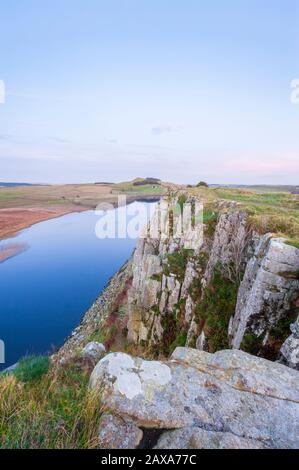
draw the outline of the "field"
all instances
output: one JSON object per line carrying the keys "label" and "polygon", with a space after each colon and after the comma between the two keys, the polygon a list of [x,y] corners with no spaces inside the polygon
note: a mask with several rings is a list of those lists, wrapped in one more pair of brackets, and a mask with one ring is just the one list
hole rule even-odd
{"label": "field", "polygon": [[134,186],[132,181],[127,183],[109,184],[57,185],[49,186],[32,186],[0,187],[0,239],[11,236],[20,230],[38,222],[63,215],[67,213],[88,210],[96,207],[100,203],[105,202],[116,204],[118,195],[121,194],[126,194],[129,201],[160,196],[167,190],[163,187],[150,185]]}
{"label": "field", "polygon": [[277,192],[271,191],[265,187],[263,190],[252,189],[222,188],[214,188],[210,189],[202,188],[194,188],[190,190],[191,194],[195,194],[199,195],[207,206],[214,205],[218,200],[236,201],[238,205],[249,213],[249,222],[254,229],[259,233],[263,233],[270,232],[276,235],[288,238],[292,244],[298,244],[299,240],[299,195],[281,191]]}

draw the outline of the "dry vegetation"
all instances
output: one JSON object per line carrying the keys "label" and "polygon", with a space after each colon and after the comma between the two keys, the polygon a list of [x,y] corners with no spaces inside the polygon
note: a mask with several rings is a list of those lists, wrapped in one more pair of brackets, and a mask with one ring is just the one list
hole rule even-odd
{"label": "dry vegetation", "polygon": [[[83,448],[95,448],[97,444],[97,433],[101,412],[101,407],[99,395],[92,392],[88,389],[88,375],[78,369],[73,365],[68,365],[57,370],[53,369],[42,375],[41,371],[34,376],[26,377],[29,373],[25,370],[21,376],[10,374],[0,378],[0,448],[28,449],[33,448],[54,448],[58,449]],[[44,357],[39,360],[44,361]]]}
{"label": "dry vegetation", "polygon": [[189,194],[200,196],[204,202],[205,206],[210,206],[221,200],[233,201],[237,202],[239,206],[245,209],[249,214],[248,221],[251,227],[261,234],[269,232],[279,236],[285,237],[295,244],[299,242],[299,195],[288,192],[272,192],[268,191],[226,188],[209,189],[201,188],[193,188],[187,190]]}

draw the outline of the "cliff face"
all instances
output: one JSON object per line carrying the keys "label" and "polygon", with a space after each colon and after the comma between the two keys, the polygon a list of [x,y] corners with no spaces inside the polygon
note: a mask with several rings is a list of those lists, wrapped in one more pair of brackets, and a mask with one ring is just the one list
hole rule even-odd
{"label": "cliff face", "polygon": [[[294,361],[294,351],[298,346],[298,324],[292,326],[292,336],[286,341],[291,332],[290,325],[299,314],[296,301],[299,296],[299,249],[285,243],[284,239],[274,237],[270,234],[261,236],[251,230],[247,220],[247,214],[234,203],[219,203],[213,213],[209,213],[202,232],[186,232],[182,238],[161,239],[156,226],[158,218],[154,217],[152,230],[156,237],[145,237],[139,241],[133,259],[133,281],[128,293],[128,338],[130,342],[149,347],[158,352],[169,353],[176,346],[191,346],[212,352],[229,347],[240,349],[274,360],[281,359],[291,367],[298,366]],[[186,249],[186,241],[191,239],[193,243]],[[283,343],[282,356],[279,350]],[[289,348],[293,351],[290,358]]]}
{"label": "cliff face", "polygon": [[245,334],[250,333],[261,339],[264,345],[266,344],[272,331],[290,314],[293,302],[295,301],[299,291],[299,280],[298,276],[299,260],[299,250],[294,247],[286,245],[283,239],[273,238],[269,235],[265,235],[260,241],[253,256],[248,263],[246,268],[244,277],[239,290],[236,312],[234,316],[231,320],[229,331],[231,338],[231,344],[233,348],[240,348]]}
{"label": "cliff face", "polygon": [[194,255],[199,256],[204,249],[202,227],[195,231],[190,227],[181,238],[170,237],[162,238],[159,228],[159,222],[161,215],[159,207],[152,222],[150,232],[155,235],[143,238],[138,242],[133,259],[133,277],[132,286],[128,294],[128,310],[129,314],[128,329],[128,339],[135,343],[147,343],[152,346],[163,342],[165,331],[172,326],[166,322],[173,323],[177,321],[181,307],[185,302],[184,315],[180,320],[185,324],[189,324],[192,316],[192,300],[188,294],[188,290],[194,278],[200,276],[200,266],[192,261]]}
{"label": "cliff face", "polygon": [[166,212],[163,206],[157,209],[151,225],[145,229],[132,258],[113,278],[105,291],[86,314],[81,323],[54,359],[62,368],[68,361],[91,371],[90,388],[100,393],[102,414],[98,437],[98,448],[153,448],[159,449],[234,448],[250,449],[273,448],[299,448],[299,371],[299,353],[299,249],[270,234],[258,235],[250,226],[247,213],[234,203],[221,202],[208,206],[203,213],[203,224],[190,226],[180,237],[176,236],[178,225],[173,219],[167,222],[171,225],[170,237],[165,237],[159,221],[160,215],[165,222]]}
{"label": "cliff face", "polygon": [[[108,287],[83,318],[82,323],[73,333],[59,353],[58,357],[71,354],[89,341],[99,340],[109,349],[115,342],[122,351],[128,342],[131,346],[130,351],[137,350],[149,353],[149,357],[168,357],[177,346],[187,346],[213,353],[228,348],[239,349],[274,361],[278,360],[291,367],[299,369],[299,328],[297,319],[299,315],[299,249],[286,243],[284,239],[274,237],[270,234],[258,235],[249,226],[247,213],[235,203],[221,202],[203,211],[203,224],[188,227],[181,237],[165,237],[159,225],[160,217],[166,218],[165,206],[157,209],[150,227],[145,229],[143,238],[139,240],[133,257],[111,281]],[[177,227],[173,226],[173,234]]]}

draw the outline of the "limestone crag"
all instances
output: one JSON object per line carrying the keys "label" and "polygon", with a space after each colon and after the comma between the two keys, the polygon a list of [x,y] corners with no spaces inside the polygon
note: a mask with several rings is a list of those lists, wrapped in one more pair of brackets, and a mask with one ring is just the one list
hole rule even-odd
{"label": "limestone crag", "polygon": [[231,320],[229,331],[231,339],[231,344],[233,348],[240,348],[245,334],[249,332],[262,339],[265,345],[271,331],[288,313],[298,294],[299,288],[299,250],[292,246],[285,244],[283,239],[273,238],[269,234],[262,237],[254,255],[248,263],[246,269],[244,277],[239,290],[235,316]]}
{"label": "limestone crag", "polygon": [[[203,211],[203,224],[187,226],[182,233],[179,219],[170,220],[166,204],[158,206],[150,225],[145,227],[143,235],[138,242],[132,258],[112,279],[107,288],[83,318],[81,323],[54,358],[56,360],[77,354],[91,341],[105,342],[101,336],[107,329],[107,322],[124,335],[123,342],[149,350],[152,357],[167,357],[177,345],[188,346],[211,352],[230,347],[274,360],[279,360],[290,367],[298,368],[298,306],[296,302],[299,296],[299,249],[280,238],[275,237],[271,234],[259,235],[251,229],[247,212],[236,203],[221,201]],[[171,199],[172,205],[181,197]],[[162,227],[169,229],[166,235]],[[111,341],[104,345],[109,349]]]}
{"label": "limestone crag", "polygon": [[[132,286],[128,292],[128,338],[131,343],[153,346],[165,343],[165,334],[176,327],[178,331],[186,331],[185,345],[209,350],[210,346],[207,339],[212,330],[206,327],[206,319],[198,314],[198,305],[204,301],[206,289],[210,284],[216,271],[220,271],[223,278],[239,286],[236,304],[226,328],[227,344],[234,348],[241,348],[274,359],[278,359],[280,347],[287,337],[286,332],[277,333],[282,324],[289,325],[293,319],[293,305],[299,293],[299,250],[281,238],[275,238],[272,234],[260,235],[252,230],[248,221],[248,214],[235,203],[220,202],[216,207],[216,221],[212,232],[204,223],[203,230],[198,232],[198,237],[192,235],[192,249],[189,253],[184,248],[187,236],[180,239],[162,237],[156,225],[158,219],[156,214],[153,221],[154,232],[157,238],[146,236],[138,242],[133,261],[133,275]],[[293,349],[298,340],[295,333],[283,347],[284,358],[288,355],[287,348]],[[173,265],[180,266],[180,271],[166,264],[175,256]]]}
{"label": "limestone crag", "polygon": [[[171,271],[166,272],[164,263],[168,255],[184,251],[199,254],[203,249],[203,240],[202,223],[195,231],[191,226],[179,237],[174,236],[164,237],[160,230],[160,220],[167,216],[158,208],[150,225],[150,233],[138,241],[133,260],[133,277],[132,286],[128,294],[128,310],[129,314],[128,329],[128,340],[135,343],[146,342],[153,344],[159,343],[163,338],[163,318],[168,314],[172,315],[179,301],[185,296],[192,281],[198,274],[193,263],[189,262],[186,270],[182,279]],[[188,323],[192,314],[192,301],[188,298],[189,308],[186,312],[186,322]]]}

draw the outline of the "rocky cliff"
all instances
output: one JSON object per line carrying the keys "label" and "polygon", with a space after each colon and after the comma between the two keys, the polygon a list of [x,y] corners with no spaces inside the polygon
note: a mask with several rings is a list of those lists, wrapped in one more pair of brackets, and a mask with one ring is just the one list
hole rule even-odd
{"label": "rocky cliff", "polygon": [[[152,222],[144,231],[131,260],[115,275],[104,292],[87,313],[79,326],[54,358],[60,366],[71,360],[88,369],[91,373],[90,388],[100,394],[103,413],[100,424],[98,447],[103,448],[234,448],[299,448],[299,371],[299,313],[299,249],[284,238],[268,233],[259,233],[251,226],[248,212],[237,204],[221,201],[205,206],[201,215],[203,224],[194,224],[197,214],[192,216],[192,223],[184,230],[180,230],[180,223],[173,218],[176,209],[172,208],[172,216],[166,220],[165,206],[158,207]],[[161,216],[170,231],[167,237],[161,229]],[[179,214],[183,203],[195,201],[179,196]]]}
{"label": "rocky cliff", "polygon": [[167,217],[166,205],[158,207],[150,226],[145,228],[142,238],[138,242],[132,258],[113,278],[104,292],[87,313],[82,322],[62,349],[60,355],[74,351],[88,340],[101,340],[109,348],[114,343],[126,349],[139,350],[152,357],[168,357],[177,346],[191,346],[211,353],[228,348],[238,349],[273,360],[278,360],[294,368],[299,368],[299,336],[298,332],[299,298],[299,249],[287,243],[285,239],[276,237],[269,233],[259,234],[251,228],[247,213],[235,203],[221,202],[203,208],[202,223],[188,226],[178,238],[175,226],[169,236],[165,236],[159,223]]}
{"label": "rocky cliff", "polygon": [[299,249],[288,244],[284,239],[275,237],[271,234],[259,235],[251,229],[246,212],[238,208],[236,203],[219,203],[204,219],[204,232],[199,231],[192,236],[193,244],[186,249],[186,240],[191,238],[188,231],[179,239],[172,237],[166,239],[147,237],[139,241],[133,259],[133,275],[132,286],[128,293],[128,337],[131,342],[149,346],[159,351],[170,351],[176,345],[190,345],[212,352],[228,347],[245,350],[274,360],[280,358],[280,348],[284,342],[282,356],[290,366],[294,366],[294,353],[292,362],[286,349],[291,345],[293,351],[297,343],[297,326],[292,326],[293,336],[284,343],[290,333],[290,324],[295,321],[299,313],[296,302],[299,296]]}

